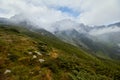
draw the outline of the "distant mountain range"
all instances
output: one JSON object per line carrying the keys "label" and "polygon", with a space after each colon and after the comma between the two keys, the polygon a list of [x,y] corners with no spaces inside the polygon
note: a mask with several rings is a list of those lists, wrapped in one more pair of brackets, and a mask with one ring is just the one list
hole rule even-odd
{"label": "distant mountain range", "polygon": [[[116,59],[120,58],[120,46],[119,48],[120,40],[120,22],[108,25],[98,26],[88,26],[83,24],[77,23],[73,21],[69,20],[65,20],[57,22],[52,25],[54,27],[56,27],[54,31],[53,32],[54,36],[55,35],[62,40],[66,42],[70,43],[79,47],[83,47],[89,50],[95,51],[94,52],[95,54],[99,56],[103,57],[105,56],[101,56],[101,53],[105,55],[110,57],[111,58],[118,58]],[[69,29],[65,29],[63,28],[65,27],[69,27],[70,25],[70,28]],[[63,29],[61,29],[62,27]]]}
{"label": "distant mountain range", "polygon": [[[105,57],[111,58],[120,59],[120,22],[114,23],[114,24],[98,26],[91,26],[85,25],[81,23],[78,23],[69,19],[65,19],[65,20],[58,21],[50,25],[51,29],[49,32],[50,32],[57,37],[65,42],[69,43],[76,46],[84,48],[84,49],[93,51],[94,54],[100,57],[105,58],[103,57],[107,58]],[[4,18],[0,18],[0,23],[4,24],[4,23],[15,25],[20,25],[25,26],[32,30],[36,30],[38,31],[38,26],[33,24],[32,22],[24,18],[23,19],[18,16],[15,16],[9,19]],[[44,30],[44,29],[42,26],[39,30],[41,29]],[[35,29],[36,27],[37,29]]]}
{"label": "distant mountain range", "polygon": [[31,23],[27,20],[23,20],[17,21],[17,19],[10,19],[0,18],[0,80],[119,80],[120,78],[120,52],[119,54],[120,49],[119,26],[112,26],[116,24],[114,24],[111,26],[102,26],[90,27],[83,24],[80,24],[70,20],[65,20],[59,21],[51,25],[52,29],[49,31],[45,30],[44,27],[39,28],[35,25]]}

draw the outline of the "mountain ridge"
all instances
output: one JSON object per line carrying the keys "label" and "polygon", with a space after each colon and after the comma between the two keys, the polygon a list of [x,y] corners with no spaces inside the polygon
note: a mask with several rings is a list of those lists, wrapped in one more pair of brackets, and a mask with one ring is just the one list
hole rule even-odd
{"label": "mountain ridge", "polygon": [[[107,52],[108,57],[112,58],[111,57],[113,55],[114,55],[118,56],[116,59],[119,59],[119,46],[118,45],[120,42],[119,35],[120,37],[119,33],[120,34],[119,22],[112,24],[105,26],[107,25],[97,26],[92,26],[92,27],[85,25],[81,23],[78,23],[69,19],[64,19],[66,20],[57,21],[57,22],[52,24],[50,28],[52,28],[49,34],[51,33],[57,37],[58,38],[70,44],[77,46],[81,48],[82,47],[86,49],[94,51],[95,54],[97,55],[99,51],[103,51],[101,52],[106,55]],[[40,28],[37,26],[31,23],[30,25],[28,20],[28,23],[27,20],[24,20],[17,23],[14,23],[14,20],[12,20],[13,22],[8,21],[11,19],[7,20],[6,20],[5,24],[7,22],[9,24],[15,25],[18,26],[16,25],[26,26],[26,28],[28,28],[35,32],[35,31],[39,32],[39,30],[45,29],[41,27]],[[45,33],[43,32],[43,34],[47,34]],[[5,19],[3,20],[4,22],[5,20]],[[12,18],[14,18],[13,16]],[[2,19],[0,20],[2,21]],[[114,57],[112,57],[113,59]],[[104,48],[106,49],[103,49]]]}
{"label": "mountain ridge", "polygon": [[0,79],[3,80],[7,79],[18,80],[24,79],[25,80],[40,80],[38,79],[47,80],[51,79],[56,80],[77,80],[81,79],[82,80],[86,79],[90,80],[93,79],[98,80],[102,79],[109,80],[115,79],[113,80],[119,80],[119,74],[120,66],[119,62],[112,60],[104,59],[91,54],[90,50],[89,53],[85,50],[69,44],[62,41],[52,34],[44,30],[39,30],[31,31],[31,29],[19,26],[7,25],[1,25],[0,23]]}

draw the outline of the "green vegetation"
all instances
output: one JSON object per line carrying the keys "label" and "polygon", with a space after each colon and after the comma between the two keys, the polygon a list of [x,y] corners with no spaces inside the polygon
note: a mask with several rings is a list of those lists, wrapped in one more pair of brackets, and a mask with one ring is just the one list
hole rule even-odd
{"label": "green vegetation", "polygon": [[[30,30],[24,27],[5,25],[0,25],[0,80],[119,80],[120,78],[120,62],[118,61],[109,60],[100,58],[90,54],[84,50],[66,43],[56,38],[55,36],[48,32],[43,30]],[[3,26],[8,26],[6,27]]]}

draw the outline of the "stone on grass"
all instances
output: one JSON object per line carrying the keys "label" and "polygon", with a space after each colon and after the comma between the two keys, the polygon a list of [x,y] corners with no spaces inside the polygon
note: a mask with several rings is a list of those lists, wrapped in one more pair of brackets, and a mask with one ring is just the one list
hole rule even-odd
{"label": "stone on grass", "polygon": [[35,52],[36,54],[42,56],[42,54],[40,52],[36,51]]}
{"label": "stone on grass", "polygon": [[4,74],[11,73],[11,70],[7,69],[6,69],[4,73]]}
{"label": "stone on grass", "polygon": [[39,59],[39,62],[42,63],[46,60],[43,59]]}
{"label": "stone on grass", "polygon": [[29,52],[27,53],[31,55],[32,53],[33,52]]}
{"label": "stone on grass", "polygon": [[33,59],[37,58],[37,56],[35,55],[33,55]]}

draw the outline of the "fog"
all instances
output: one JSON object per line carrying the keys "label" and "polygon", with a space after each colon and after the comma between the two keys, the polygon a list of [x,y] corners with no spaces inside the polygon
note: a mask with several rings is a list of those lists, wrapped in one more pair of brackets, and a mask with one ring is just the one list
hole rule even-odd
{"label": "fog", "polygon": [[111,26],[113,27],[107,27],[100,29],[94,29],[89,32],[90,35],[96,36],[109,33],[120,32],[120,27],[116,26]]}

